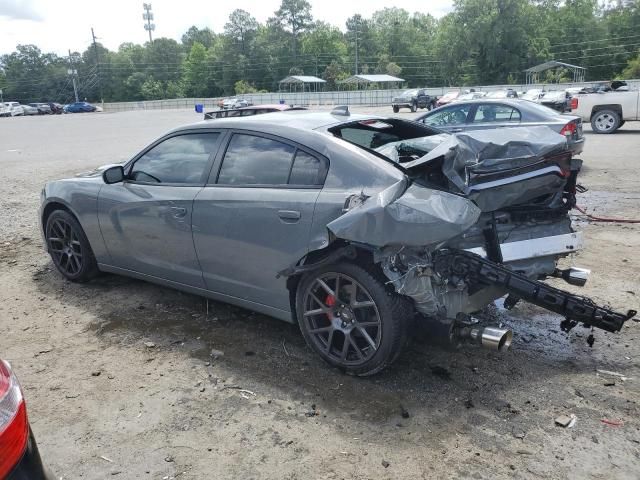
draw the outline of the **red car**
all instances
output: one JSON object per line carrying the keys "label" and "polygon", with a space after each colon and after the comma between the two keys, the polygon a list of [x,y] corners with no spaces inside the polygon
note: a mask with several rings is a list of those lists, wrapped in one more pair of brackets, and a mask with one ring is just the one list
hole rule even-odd
{"label": "red car", "polygon": [[28,422],[26,407],[22,390],[10,366],[7,362],[0,359],[0,479],[13,480],[53,480],[43,465],[40,456],[34,437]]}

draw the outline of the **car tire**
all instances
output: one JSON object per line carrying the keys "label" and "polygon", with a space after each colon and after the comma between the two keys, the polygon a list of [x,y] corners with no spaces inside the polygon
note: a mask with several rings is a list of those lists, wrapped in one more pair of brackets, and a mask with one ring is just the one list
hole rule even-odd
{"label": "car tire", "polygon": [[[305,275],[298,285],[296,296],[296,314],[299,326],[306,342],[324,361],[350,375],[363,376],[373,375],[394,362],[401,354],[407,342],[407,330],[413,310],[410,300],[387,289],[380,274],[353,263],[341,263],[326,266]],[[336,295],[336,282],[338,291]]]}
{"label": "car tire", "polygon": [[393,111],[394,113],[398,113],[399,111],[399,107],[394,105],[395,106],[392,106]]}
{"label": "car tire", "polygon": [[615,132],[620,126],[621,121],[620,116],[616,111],[604,109],[606,110],[600,110],[594,113],[591,120],[592,129],[594,133],[603,134],[609,134]]}
{"label": "car tire", "polygon": [[410,109],[412,113],[415,113],[417,111],[417,107],[416,103],[412,103]]}
{"label": "car tire", "polygon": [[81,226],[74,216],[65,210],[55,210],[47,217],[45,229],[45,238],[47,249],[57,270],[67,279],[74,282],[86,282],[93,278],[99,273],[96,260],[88,240]]}

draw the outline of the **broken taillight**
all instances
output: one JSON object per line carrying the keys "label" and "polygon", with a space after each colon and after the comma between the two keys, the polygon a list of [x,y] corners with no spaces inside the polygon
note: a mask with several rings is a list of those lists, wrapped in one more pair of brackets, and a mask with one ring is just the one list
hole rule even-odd
{"label": "broken taillight", "polygon": [[29,431],[25,402],[18,381],[7,362],[0,360],[0,478],[5,478],[20,460],[27,446]]}
{"label": "broken taillight", "polygon": [[573,135],[577,132],[577,124],[573,121],[572,121],[568,123],[561,129],[560,134],[569,137]]}
{"label": "broken taillight", "polygon": [[578,98],[574,97],[572,97],[570,102],[570,106],[571,110],[575,110],[578,108],[578,104],[579,104]]}

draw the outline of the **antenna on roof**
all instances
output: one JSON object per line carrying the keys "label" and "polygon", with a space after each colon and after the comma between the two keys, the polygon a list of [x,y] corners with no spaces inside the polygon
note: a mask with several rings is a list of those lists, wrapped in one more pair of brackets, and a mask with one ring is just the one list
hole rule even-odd
{"label": "antenna on roof", "polygon": [[332,115],[346,116],[350,116],[348,105],[343,105],[341,106],[336,106],[331,112]]}

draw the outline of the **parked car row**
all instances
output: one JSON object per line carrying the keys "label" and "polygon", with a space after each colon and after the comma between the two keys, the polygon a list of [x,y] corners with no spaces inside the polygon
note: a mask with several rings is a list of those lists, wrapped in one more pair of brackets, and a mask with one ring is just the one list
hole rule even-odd
{"label": "parked car row", "polygon": [[9,117],[35,115],[90,112],[100,111],[100,107],[97,107],[87,102],[77,102],[64,105],[54,102],[39,102],[27,104],[22,104],[13,101],[0,104],[0,117]]}
{"label": "parked car row", "polygon": [[[568,112],[572,109],[570,103],[572,96],[570,92],[564,90],[560,91],[546,91],[539,89],[533,89],[523,92],[518,92],[510,88],[488,92],[480,91],[475,91],[474,89],[464,90],[453,90],[448,92],[434,100],[433,105],[439,107],[453,103],[484,98],[491,99],[514,98],[523,98],[538,103],[542,104],[561,112]],[[397,114],[398,110],[397,106],[398,102],[397,97],[392,100],[393,111]],[[411,111],[417,111],[413,107]]]}

